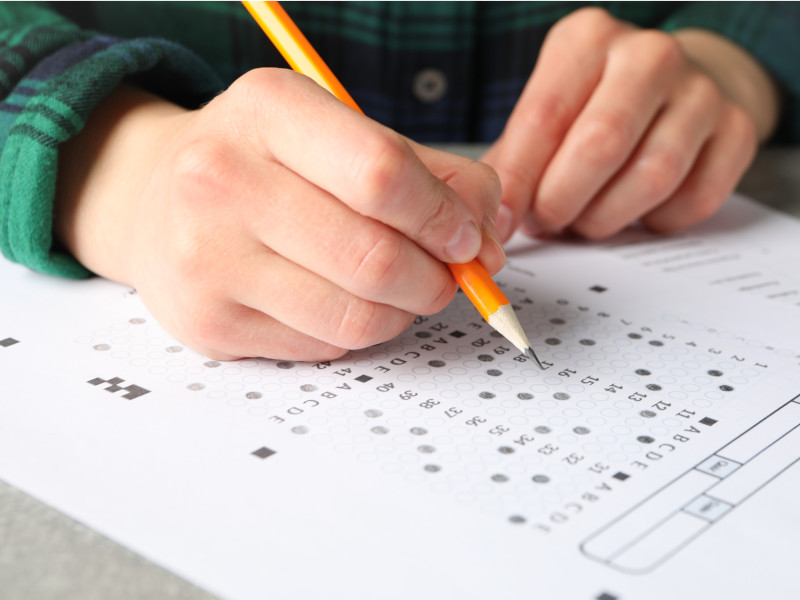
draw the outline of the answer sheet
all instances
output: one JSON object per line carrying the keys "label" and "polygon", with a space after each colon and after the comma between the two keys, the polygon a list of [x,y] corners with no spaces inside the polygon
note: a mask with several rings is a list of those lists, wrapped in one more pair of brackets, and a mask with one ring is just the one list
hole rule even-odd
{"label": "answer sheet", "polygon": [[607,242],[538,242],[515,238],[507,266],[496,278],[512,302],[545,369],[541,370],[491,330],[461,293],[443,313],[422,318],[396,339],[332,362],[312,363],[253,359],[227,363],[207,359],[168,337],[148,313],[134,290],[102,280],[65,282],[0,261],[0,374],[0,478],[224,599],[297,598],[631,600],[799,598],[797,566],[800,435],[800,222],[735,196],[717,217],[684,233],[662,238],[634,228]]}

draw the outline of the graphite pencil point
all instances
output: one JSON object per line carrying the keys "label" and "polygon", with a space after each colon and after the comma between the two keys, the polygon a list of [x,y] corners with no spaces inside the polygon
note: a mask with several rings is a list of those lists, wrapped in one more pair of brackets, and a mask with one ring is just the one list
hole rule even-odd
{"label": "graphite pencil point", "polygon": [[540,369],[544,370],[544,368],[542,364],[533,350],[530,346],[525,349],[525,355],[529,357],[531,360],[535,361],[540,368]]}

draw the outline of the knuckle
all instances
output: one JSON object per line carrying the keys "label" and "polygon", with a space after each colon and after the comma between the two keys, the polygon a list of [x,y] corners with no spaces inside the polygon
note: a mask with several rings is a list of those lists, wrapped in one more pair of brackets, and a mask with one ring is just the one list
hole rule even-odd
{"label": "knuckle", "polygon": [[535,99],[525,111],[519,113],[522,128],[526,131],[536,132],[536,136],[542,136],[542,142],[553,146],[559,142],[572,123],[573,117],[571,106],[563,94],[559,94],[543,91]]}
{"label": "knuckle", "polygon": [[504,195],[509,203],[513,203],[512,199],[518,196],[525,196],[526,199],[533,188],[538,178],[538,172],[530,166],[528,162],[524,160],[507,160],[494,166],[499,176],[501,184],[501,199]]}
{"label": "knuckle", "polygon": [[606,220],[600,220],[590,216],[586,216],[577,221],[572,228],[573,232],[587,239],[597,241],[612,236],[620,230],[624,225],[614,223],[610,223]]}
{"label": "knuckle", "polygon": [[359,204],[355,208],[364,214],[373,213],[371,209],[383,205],[391,196],[401,179],[402,173],[408,157],[408,148],[398,135],[386,132],[375,135],[369,135],[363,140],[360,151],[353,156],[353,173],[355,174],[356,190],[353,201]]}
{"label": "knuckle", "polygon": [[213,349],[217,352],[221,352],[221,348],[225,347],[230,337],[230,315],[217,306],[213,308],[211,304],[197,302],[181,311],[181,322],[180,329],[186,333],[184,337],[192,339],[191,345],[208,349]]}
{"label": "knuckle", "polygon": [[200,237],[184,229],[175,232],[174,238],[165,258],[171,264],[175,279],[180,282],[196,282],[205,280],[208,272],[208,263],[207,254],[201,251]]}
{"label": "knuckle", "polygon": [[347,353],[348,349],[339,347],[329,344],[322,344],[319,346],[314,348],[313,354],[310,354],[306,357],[301,357],[302,360],[317,361],[332,361],[343,357]]}
{"label": "knuckle", "polygon": [[608,170],[620,164],[630,152],[635,142],[634,127],[629,116],[622,113],[607,110],[590,117],[580,131],[577,146],[584,162],[591,169]]}
{"label": "knuckle", "polygon": [[616,19],[604,8],[596,7],[585,7],[576,10],[559,20],[550,28],[542,47],[542,52],[548,52],[551,47],[562,49],[573,44],[579,43],[587,48],[593,48],[600,52],[604,53],[620,34],[632,28]]}
{"label": "knuckle", "polygon": [[598,7],[584,7],[570,13],[567,17],[558,22],[554,28],[559,27],[564,29],[574,27],[591,31],[603,31],[612,27],[616,22],[606,9]]}
{"label": "knuckle", "polygon": [[674,149],[662,149],[661,151],[652,153],[639,160],[636,169],[639,180],[639,188],[643,198],[653,200],[661,200],[669,196],[677,187],[685,171],[685,162],[680,153]]}
{"label": "knuckle", "polygon": [[734,104],[730,104],[726,116],[726,122],[725,126],[730,135],[746,148],[755,148],[758,143],[758,136],[754,120],[746,110],[738,105]]}
{"label": "knuckle", "polygon": [[[233,257],[224,247],[228,232],[215,216],[215,211],[183,211],[180,217],[169,232],[169,244],[164,247],[161,259],[168,267],[177,285],[195,287],[213,285],[212,274],[230,266],[230,262]],[[191,202],[193,198],[187,198],[185,202]]]}
{"label": "knuckle", "polygon": [[351,349],[357,349],[366,347],[389,340],[405,330],[413,322],[414,316],[404,312],[387,306],[374,303],[355,297],[351,297],[345,306],[339,319],[334,337],[336,346]]}
{"label": "knuckle", "polygon": [[378,315],[378,305],[352,296],[347,302],[339,318],[334,336],[334,344],[349,349],[354,349],[368,346],[378,341],[379,322]]}
{"label": "knuckle", "polygon": [[475,171],[475,177],[477,181],[481,183],[485,192],[482,197],[489,202],[488,208],[495,212],[499,208],[502,197],[502,186],[500,178],[496,170],[486,163],[479,161],[474,161],[469,167]]}
{"label": "knuckle", "polygon": [[556,231],[565,227],[571,222],[574,217],[574,212],[571,206],[564,202],[548,198],[539,198],[531,208],[531,212],[536,222],[546,230]]}
{"label": "knuckle", "polygon": [[255,100],[263,100],[262,93],[267,89],[272,97],[290,91],[288,86],[294,86],[299,81],[303,81],[304,78],[298,77],[296,73],[288,69],[273,68],[263,67],[249,70],[240,76],[229,86],[228,90],[232,91],[237,96],[242,95],[246,97],[255,96]]}
{"label": "knuckle", "polygon": [[457,285],[452,277],[449,276],[444,279],[440,286],[430,286],[431,293],[438,289],[438,292],[433,293],[430,301],[418,311],[419,314],[428,315],[436,314],[445,308],[451,302],[455,295],[457,290]]}
{"label": "knuckle", "polygon": [[418,217],[411,227],[409,232],[411,239],[423,239],[432,238],[432,232],[441,230],[452,227],[455,210],[454,202],[446,196],[438,202],[428,204],[429,211],[420,211]]}
{"label": "knuckle", "polygon": [[701,194],[695,194],[685,205],[685,209],[678,224],[679,228],[683,228],[705,220],[715,214],[726,198],[727,193],[721,193],[718,189],[715,193],[710,192]]}
{"label": "knuckle", "polygon": [[355,245],[352,250],[355,265],[351,277],[355,287],[354,292],[361,296],[373,296],[390,286],[398,270],[402,252],[402,241],[399,237],[377,227],[362,232],[353,240]]}
{"label": "knuckle", "polygon": [[682,93],[699,105],[709,107],[714,110],[720,106],[722,99],[722,94],[718,86],[711,78],[700,72],[696,72],[689,76],[683,88]]}
{"label": "knuckle", "polygon": [[668,33],[653,29],[638,30],[630,39],[631,51],[642,61],[646,61],[652,72],[662,74],[673,71],[683,65],[685,60],[683,51],[678,41]]}
{"label": "knuckle", "polygon": [[236,165],[231,152],[227,145],[217,140],[209,138],[191,140],[175,151],[171,165],[175,181],[180,185],[178,196],[193,199],[216,195],[210,192],[223,190],[230,187],[231,182],[235,179]]}

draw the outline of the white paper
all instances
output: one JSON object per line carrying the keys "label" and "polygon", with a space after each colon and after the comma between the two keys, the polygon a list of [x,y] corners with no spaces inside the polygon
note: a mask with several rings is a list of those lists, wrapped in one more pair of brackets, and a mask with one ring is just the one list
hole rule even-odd
{"label": "white paper", "polygon": [[498,277],[546,368],[543,372],[492,332],[462,294],[440,315],[424,318],[397,339],[328,364],[257,360],[223,363],[208,360],[168,337],[148,314],[133,290],[101,280],[74,282],[39,275],[7,262],[0,263],[3,294],[0,306],[0,477],[222,598],[527,598],[595,600],[742,598],[783,599],[800,596],[795,551],[800,530],[795,498],[800,485],[800,278],[796,266],[800,223],[735,196],[715,219],[675,237],[656,237],[634,229],[606,243],[538,243],[515,238],[506,269]]}

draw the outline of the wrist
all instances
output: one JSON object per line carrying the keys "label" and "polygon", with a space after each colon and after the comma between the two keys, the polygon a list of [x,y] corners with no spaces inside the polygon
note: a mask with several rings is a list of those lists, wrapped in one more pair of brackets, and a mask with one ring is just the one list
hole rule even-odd
{"label": "wrist", "polygon": [[137,222],[138,203],[157,158],[157,150],[163,146],[178,122],[176,118],[187,113],[185,109],[135,87],[124,84],[113,92],[95,109],[83,130],[59,148],[59,165],[54,210],[54,236],[79,262],[98,275],[129,284],[133,284],[126,245]]}
{"label": "wrist", "polygon": [[706,73],[718,86],[725,96],[743,108],[749,113],[755,125],[759,142],[764,142],[771,136],[777,124],[780,113],[780,97],[778,86],[767,71],[745,50],[733,42],[711,31],[698,29],[682,29],[673,34],[689,60]]}

